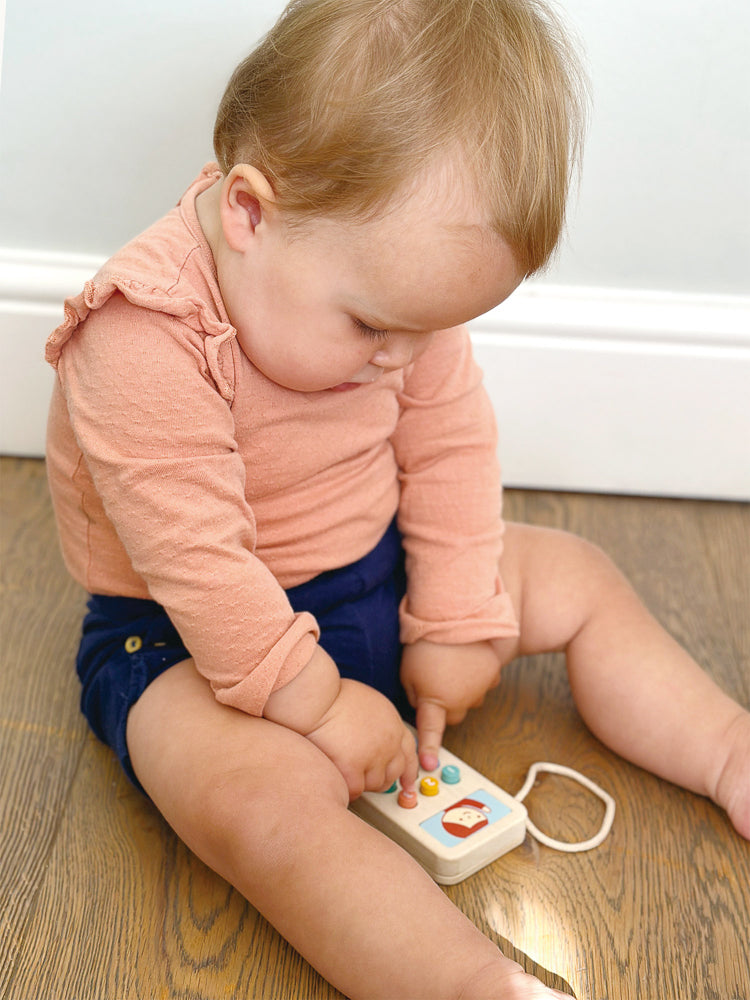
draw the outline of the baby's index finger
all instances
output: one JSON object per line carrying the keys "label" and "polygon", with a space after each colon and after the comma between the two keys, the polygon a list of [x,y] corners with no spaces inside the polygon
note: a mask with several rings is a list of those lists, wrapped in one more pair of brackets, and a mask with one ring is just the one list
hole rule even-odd
{"label": "baby's index finger", "polygon": [[407,759],[406,767],[400,779],[401,787],[405,791],[416,795],[415,788],[418,775],[418,763],[416,753]]}
{"label": "baby's index finger", "polygon": [[441,746],[446,723],[446,711],[444,707],[432,701],[420,701],[417,706],[416,719],[418,741],[419,759],[423,768],[428,771],[435,770],[439,763],[438,753]]}

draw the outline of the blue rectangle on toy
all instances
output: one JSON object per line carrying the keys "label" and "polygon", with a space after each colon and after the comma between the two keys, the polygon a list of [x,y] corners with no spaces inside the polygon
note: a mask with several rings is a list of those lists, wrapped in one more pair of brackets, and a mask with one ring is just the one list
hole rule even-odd
{"label": "blue rectangle on toy", "polygon": [[438,811],[419,825],[445,847],[456,847],[462,844],[466,839],[508,815],[512,811],[509,807],[495,798],[482,788]]}

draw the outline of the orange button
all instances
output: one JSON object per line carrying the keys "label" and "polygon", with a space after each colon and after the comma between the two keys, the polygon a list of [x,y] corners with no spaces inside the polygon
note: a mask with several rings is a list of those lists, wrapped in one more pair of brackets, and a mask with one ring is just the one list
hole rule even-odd
{"label": "orange button", "polygon": [[429,776],[424,776],[420,782],[420,790],[423,795],[428,796],[434,796],[438,794],[439,790],[439,784],[436,778]]}
{"label": "orange button", "polygon": [[411,809],[416,807],[418,803],[416,791],[408,791],[400,790],[397,801],[402,808]]}

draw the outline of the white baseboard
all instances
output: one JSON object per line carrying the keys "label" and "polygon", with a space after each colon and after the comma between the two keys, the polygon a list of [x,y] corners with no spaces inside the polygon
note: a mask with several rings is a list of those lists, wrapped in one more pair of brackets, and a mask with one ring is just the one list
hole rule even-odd
{"label": "white baseboard", "polygon": [[48,335],[63,319],[63,298],[79,291],[100,265],[101,258],[67,254],[37,253],[0,248],[0,454],[40,457],[44,454],[47,410],[53,382],[53,371],[43,360],[44,344]]}
{"label": "white baseboard", "polygon": [[[501,439],[500,452],[506,485],[551,489],[750,500],[750,298],[529,284],[498,308],[472,325],[476,349],[498,417]],[[62,298],[79,290],[99,265],[99,258],[73,255],[38,254],[0,250],[0,453],[41,456],[52,373],[42,361],[43,341],[62,316]]]}
{"label": "white baseboard", "polygon": [[473,324],[476,349],[498,417],[505,483],[535,488],[750,500],[750,298],[528,284],[497,309]]}

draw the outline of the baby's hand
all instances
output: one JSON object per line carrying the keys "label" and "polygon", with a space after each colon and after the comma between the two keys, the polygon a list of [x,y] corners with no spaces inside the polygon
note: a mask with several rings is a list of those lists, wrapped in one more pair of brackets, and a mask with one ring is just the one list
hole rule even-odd
{"label": "baby's hand", "polygon": [[421,640],[404,648],[401,664],[401,680],[410,702],[416,708],[419,754],[421,764],[427,771],[437,767],[437,757],[446,724],[457,724],[463,720],[469,709],[481,705],[487,692],[499,683],[501,664],[490,642],[478,642],[460,645],[444,645]]}
{"label": "baby's hand", "polygon": [[318,724],[306,736],[333,761],[345,778],[351,799],[356,799],[364,790],[379,791],[387,788],[400,778],[403,789],[412,790],[418,774],[416,751],[413,737],[405,726],[393,705],[380,693],[366,685],[352,680],[342,679],[338,696]]}

